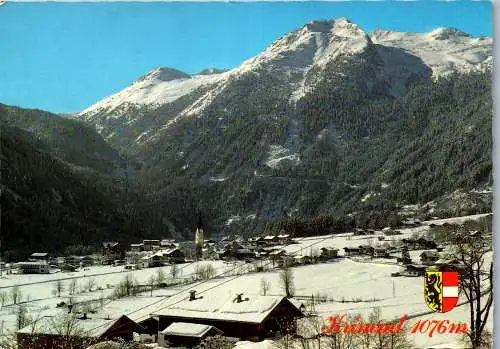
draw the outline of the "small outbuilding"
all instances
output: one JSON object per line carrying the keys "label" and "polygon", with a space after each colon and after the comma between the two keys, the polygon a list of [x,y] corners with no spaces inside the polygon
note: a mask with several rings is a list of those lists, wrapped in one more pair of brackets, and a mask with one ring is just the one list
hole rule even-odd
{"label": "small outbuilding", "polygon": [[174,322],[158,334],[158,345],[165,347],[180,347],[191,348],[200,345],[203,340],[216,335],[221,335],[222,331],[213,326],[201,324],[181,322]]}

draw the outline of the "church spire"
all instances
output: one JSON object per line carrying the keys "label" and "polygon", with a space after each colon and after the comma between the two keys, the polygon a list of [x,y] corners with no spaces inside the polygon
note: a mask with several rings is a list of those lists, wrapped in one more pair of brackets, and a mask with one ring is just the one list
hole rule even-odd
{"label": "church spire", "polygon": [[199,213],[196,232],[195,235],[195,242],[196,248],[195,257],[197,261],[201,258],[203,246],[204,246],[204,233],[203,228],[201,210]]}
{"label": "church spire", "polygon": [[197,230],[202,230],[203,232],[202,216],[202,215],[200,210],[199,214],[197,226]]}

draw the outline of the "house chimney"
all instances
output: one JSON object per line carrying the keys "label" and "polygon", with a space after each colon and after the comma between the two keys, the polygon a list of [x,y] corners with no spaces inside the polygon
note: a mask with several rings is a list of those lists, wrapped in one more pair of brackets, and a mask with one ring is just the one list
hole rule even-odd
{"label": "house chimney", "polygon": [[88,314],[84,313],[82,319],[85,320],[87,319],[87,315]]}
{"label": "house chimney", "polygon": [[68,313],[71,313],[72,311],[73,305],[72,304],[68,304]]}
{"label": "house chimney", "polygon": [[240,303],[243,301],[242,296],[244,294],[237,294],[237,295],[233,302]]}
{"label": "house chimney", "polygon": [[189,290],[190,295],[189,300],[190,301],[196,300],[196,292],[195,290],[191,290],[190,292]]}

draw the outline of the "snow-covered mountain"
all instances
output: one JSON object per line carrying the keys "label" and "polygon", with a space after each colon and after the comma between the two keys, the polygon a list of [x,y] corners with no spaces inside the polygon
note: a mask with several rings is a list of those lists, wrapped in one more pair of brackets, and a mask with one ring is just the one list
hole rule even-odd
{"label": "snow-covered mountain", "polygon": [[192,75],[172,68],[158,68],[143,76],[124,90],[97,103],[75,116],[96,128],[100,135],[129,162],[133,163],[134,171],[124,171],[117,183],[132,183],[123,201],[132,217],[147,217],[136,224],[151,232],[184,231],[191,234],[189,228],[195,211],[207,212],[214,229],[238,229],[252,234],[263,230],[269,221],[299,217],[306,218],[341,216],[355,217],[363,225],[385,225],[390,214],[399,212],[401,207],[435,202],[443,207],[442,216],[457,214],[457,210],[473,211],[468,214],[491,210],[490,200],[459,197],[460,201],[474,203],[458,206],[448,205],[447,195],[458,190],[468,193],[491,183],[492,114],[491,73],[493,48],[491,38],[474,38],[453,28],[439,28],[427,33],[403,33],[379,30],[369,34],[345,18],[336,20],[311,22],[279,38],[261,53],[228,71],[210,68]]}
{"label": "snow-covered mountain", "polygon": [[159,68],[150,72],[125,89],[91,106],[80,113],[79,117],[96,125],[98,132],[106,127],[104,120],[110,119],[123,118],[123,122],[129,124],[142,114],[138,111],[145,108],[152,109],[174,101],[193,92],[202,86],[207,89],[195,102],[185,108],[180,114],[191,115],[201,112],[224,88],[230,80],[249,72],[254,72],[262,68],[290,76],[289,82],[293,88],[290,97],[291,101],[296,101],[312,88],[306,82],[306,75],[314,68],[320,70],[341,55],[351,55],[364,51],[368,45],[376,45],[385,63],[385,73],[394,84],[393,89],[396,93],[402,89],[397,84],[405,80],[410,73],[422,70],[422,65],[428,68],[430,73],[436,77],[447,75],[455,71],[461,72],[485,69],[493,65],[493,55],[492,39],[485,37],[473,37],[453,28],[438,28],[428,33],[395,32],[378,29],[372,33],[368,33],[344,17],[336,20],[310,22],[299,29],[283,36],[270,45],[265,51],[244,62],[240,66],[228,71],[208,69],[196,74],[190,75],[171,68]]}

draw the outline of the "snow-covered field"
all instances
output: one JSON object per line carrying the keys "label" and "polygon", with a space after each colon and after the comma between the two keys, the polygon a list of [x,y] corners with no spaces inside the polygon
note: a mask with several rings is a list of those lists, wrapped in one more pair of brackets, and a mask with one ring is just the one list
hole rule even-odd
{"label": "snow-covered field", "polygon": [[[391,273],[400,271],[400,266],[393,264],[359,262],[346,258],[340,258],[333,262],[294,267],[293,271],[296,297],[321,296],[329,298],[327,303],[318,303],[315,308],[319,315],[326,316],[345,313],[352,314],[359,313],[368,314],[376,307],[380,307],[384,318],[391,320],[399,319],[403,314],[414,315],[429,312],[423,297],[423,277],[391,277]],[[249,297],[261,293],[261,280],[268,280],[270,287],[267,295],[282,295],[278,270],[221,277],[201,282],[154,290],[151,297],[150,292],[134,297],[126,298],[111,302],[104,301],[103,313],[120,315],[124,314],[137,321],[145,320],[152,314],[178,303],[188,295],[188,291],[193,289],[207,298],[217,300],[241,293]],[[57,303],[68,300],[67,288],[59,298],[54,296],[53,292],[57,279],[72,277],[77,278],[79,287],[84,288],[90,278],[95,279],[95,288],[102,285],[103,289],[90,292],[81,291],[73,297],[75,302],[94,299],[104,298],[113,291],[105,285],[117,285],[128,272],[141,284],[146,284],[150,277],[156,275],[160,267],[127,272],[121,272],[123,267],[94,267],[89,270],[72,273],[56,273],[48,275],[4,275],[0,282],[0,292],[10,292],[8,288],[19,283],[22,294],[31,301],[24,303],[31,314],[54,314],[62,310],[56,308]],[[283,247],[288,253],[309,254],[311,250],[327,247],[336,247],[343,253],[343,247],[360,245],[367,243],[367,236],[352,236],[352,234],[335,235],[297,239],[298,243]],[[436,335],[431,338],[422,334],[411,336],[419,348],[453,342],[459,337],[453,335]],[[445,319],[451,322],[468,322],[468,307],[464,304],[446,314],[432,314],[419,318],[426,319]],[[5,332],[15,329],[16,306],[4,306],[0,311],[0,328]],[[424,226],[400,230],[404,234],[386,238],[400,239],[417,233],[422,235],[428,229]],[[213,265],[219,273],[233,269],[235,265],[219,261],[199,262]],[[271,344],[267,341],[257,344],[240,342],[237,349],[263,349]],[[195,262],[178,266],[184,277],[193,274],[195,270]],[[408,330],[418,319],[409,319],[406,326]],[[377,232],[374,239],[374,246],[379,242],[377,238],[383,233]],[[170,267],[162,267],[167,277],[170,273]],[[446,221],[464,221],[464,217]],[[492,316],[487,327],[492,330]],[[70,280],[64,280],[66,286]]]}

